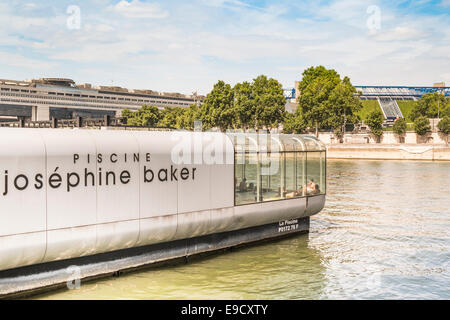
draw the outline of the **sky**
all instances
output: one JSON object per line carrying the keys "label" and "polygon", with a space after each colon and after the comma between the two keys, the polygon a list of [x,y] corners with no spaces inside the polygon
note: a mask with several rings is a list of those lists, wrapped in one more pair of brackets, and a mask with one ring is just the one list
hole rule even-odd
{"label": "sky", "polygon": [[261,74],[277,79],[286,88],[294,87],[294,81],[301,80],[301,74],[307,67],[321,65],[334,69],[342,76],[349,76],[354,85],[417,85],[428,86],[443,81],[450,87],[450,0],[422,0],[416,1],[386,0],[314,0],[309,1],[267,0],[150,0],[76,0],[40,1],[1,0],[0,5],[0,78],[18,80],[48,77],[61,77],[74,79],[78,83],[85,83],[172,92],[207,94],[218,80],[223,80],[233,85],[238,82],[249,81]]}

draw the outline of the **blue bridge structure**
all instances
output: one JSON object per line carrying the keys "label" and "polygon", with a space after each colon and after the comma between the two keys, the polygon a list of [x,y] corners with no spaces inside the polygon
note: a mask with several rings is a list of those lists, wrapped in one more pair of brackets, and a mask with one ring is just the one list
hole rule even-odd
{"label": "blue bridge structure", "polygon": [[[450,97],[450,87],[409,86],[354,86],[361,94],[360,98],[364,100],[375,100],[380,97],[388,97],[396,99],[405,100],[415,100],[423,96],[424,94],[438,92],[445,95],[446,97]],[[288,88],[284,89],[285,99],[295,99],[296,92],[296,88]]]}
{"label": "blue bridge structure", "polygon": [[443,94],[448,97],[450,96],[450,87],[436,87],[414,86],[354,86],[361,94],[360,98],[366,100],[376,99],[382,97],[389,97],[394,99],[403,100],[415,100],[419,98],[428,93],[432,93],[437,92]]}

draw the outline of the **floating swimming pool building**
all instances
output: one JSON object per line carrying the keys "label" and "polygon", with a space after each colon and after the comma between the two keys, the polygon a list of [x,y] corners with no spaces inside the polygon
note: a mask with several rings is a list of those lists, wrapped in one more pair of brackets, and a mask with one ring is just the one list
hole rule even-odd
{"label": "floating swimming pool building", "polygon": [[[83,279],[171,259],[184,257],[308,230],[310,216],[320,212],[325,203],[326,185],[326,147],[314,137],[303,135],[280,135],[202,132],[59,129],[34,129],[0,128],[0,271],[0,294],[4,295],[57,285],[66,282],[63,270],[72,265],[80,266]],[[47,276],[35,278],[25,277],[36,272],[46,272]]]}

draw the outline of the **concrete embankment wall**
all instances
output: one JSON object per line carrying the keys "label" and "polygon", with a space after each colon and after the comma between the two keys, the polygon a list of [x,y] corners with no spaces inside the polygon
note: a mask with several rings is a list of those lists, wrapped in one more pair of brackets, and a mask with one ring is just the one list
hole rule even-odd
{"label": "concrete embankment wall", "polygon": [[[439,132],[431,132],[422,137],[413,132],[408,132],[401,138],[393,132],[387,132],[389,131],[383,133],[379,143],[377,142],[375,137],[371,133],[346,134],[343,138],[344,143],[349,144],[370,144],[377,145],[412,144],[441,145],[446,145],[446,141],[447,137]],[[326,144],[339,144],[338,140],[333,133],[327,132],[321,132],[319,135],[319,139]]]}
{"label": "concrete embankment wall", "polygon": [[450,147],[443,145],[407,145],[403,144],[397,145],[378,145],[366,144],[360,145],[332,144],[327,146],[327,155],[328,159],[347,159],[396,160],[418,160],[441,161],[450,161]]}

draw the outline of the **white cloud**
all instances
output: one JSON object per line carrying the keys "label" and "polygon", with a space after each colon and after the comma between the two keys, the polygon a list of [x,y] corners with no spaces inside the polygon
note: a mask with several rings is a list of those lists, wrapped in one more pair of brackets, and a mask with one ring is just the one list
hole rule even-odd
{"label": "white cloud", "polygon": [[412,27],[406,26],[398,26],[393,29],[385,31],[383,31],[379,34],[376,35],[376,40],[381,41],[398,41],[413,40],[417,40],[420,38],[426,37],[426,33],[423,32],[416,29]]}
{"label": "white cloud", "polygon": [[26,10],[32,10],[37,8],[37,5],[34,3],[27,3],[23,5],[23,9]]}
{"label": "white cloud", "polygon": [[0,52],[0,66],[6,67],[14,67],[41,70],[45,70],[56,66],[56,63],[50,63],[41,61],[37,59],[33,59],[27,58],[21,55],[4,52]]}
{"label": "white cloud", "polygon": [[201,2],[206,5],[211,6],[219,7],[230,6],[235,6],[250,7],[250,5],[238,0],[202,0]]}
{"label": "white cloud", "polygon": [[100,32],[109,32],[114,30],[114,27],[111,26],[106,24],[100,24],[96,26],[96,30]]}
{"label": "white cloud", "polygon": [[168,12],[162,9],[160,5],[156,3],[141,2],[138,0],[133,0],[130,2],[123,0],[110,8],[114,11],[128,18],[148,18],[159,19],[168,17]]}

